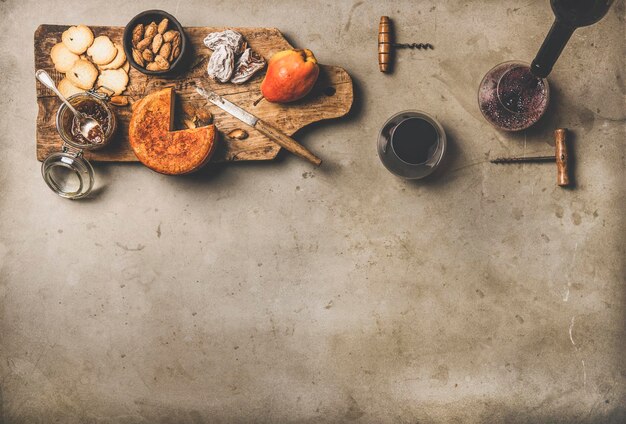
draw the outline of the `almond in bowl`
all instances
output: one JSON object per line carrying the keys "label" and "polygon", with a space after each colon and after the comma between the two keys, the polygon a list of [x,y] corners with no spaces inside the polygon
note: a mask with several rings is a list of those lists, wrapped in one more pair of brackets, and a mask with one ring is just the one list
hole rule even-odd
{"label": "almond in bowl", "polygon": [[126,27],[124,33],[124,49],[131,65],[144,74],[167,76],[177,74],[183,67],[183,57],[186,50],[187,40],[182,25],[171,15],[166,12],[158,10],[149,10],[141,13],[133,18]]}

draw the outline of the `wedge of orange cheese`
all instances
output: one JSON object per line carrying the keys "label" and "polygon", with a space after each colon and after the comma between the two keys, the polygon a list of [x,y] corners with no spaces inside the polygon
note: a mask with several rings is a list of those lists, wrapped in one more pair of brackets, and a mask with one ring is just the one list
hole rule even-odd
{"label": "wedge of orange cheese", "polygon": [[162,174],[177,175],[193,172],[203,166],[210,158],[215,149],[217,132],[214,125],[197,128],[173,131],[174,113],[174,89],[166,88],[150,94],[134,105],[129,127],[129,140],[131,147],[139,161],[149,168]]}

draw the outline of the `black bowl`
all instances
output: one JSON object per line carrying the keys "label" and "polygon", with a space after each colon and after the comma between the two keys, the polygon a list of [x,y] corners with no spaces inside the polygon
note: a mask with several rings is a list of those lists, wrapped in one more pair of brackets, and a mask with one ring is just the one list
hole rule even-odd
{"label": "black bowl", "polygon": [[[147,75],[160,76],[162,77],[171,76],[181,73],[185,66],[185,62],[184,58],[187,50],[187,46],[188,42],[186,33],[184,31],[183,27],[175,17],[164,11],[160,10],[148,10],[138,14],[126,25],[123,36],[123,45],[127,59],[132,67]],[[179,55],[170,65],[169,69],[161,71],[153,71],[145,69],[135,62],[132,53],[133,46],[132,41],[132,32],[134,27],[139,24],[146,25],[153,21],[158,24],[164,17],[169,20],[168,30],[173,29],[177,30],[181,35],[181,51]]]}

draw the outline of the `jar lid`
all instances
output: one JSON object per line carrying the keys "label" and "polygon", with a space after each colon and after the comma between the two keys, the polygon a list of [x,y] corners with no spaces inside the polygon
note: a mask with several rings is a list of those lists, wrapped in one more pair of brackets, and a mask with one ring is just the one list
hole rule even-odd
{"label": "jar lid", "polygon": [[70,199],[78,199],[86,196],[91,192],[94,182],[94,170],[90,163],[82,157],[82,152],[75,153],[64,149],[64,152],[53,153],[44,160],[42,164],[42,175],[49,188],[57,194],[62,197]]}

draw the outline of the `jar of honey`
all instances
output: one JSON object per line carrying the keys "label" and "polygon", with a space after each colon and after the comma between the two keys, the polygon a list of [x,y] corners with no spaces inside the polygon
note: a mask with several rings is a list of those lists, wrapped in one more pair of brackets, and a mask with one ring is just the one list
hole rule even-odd
{"label": "jar of honey", "polygon": [[78,122],[69,108],[63,102],[59,108],[56,117],[56,128],[63,142],[62,151],[50,155],[42,162],[42,175],[49,188],[62,197],[73,199],[83,198],[91,192],[95,181],[93,168],[83,154],[86,151],[101,149],[107,146],[112,141],[117,125],[116,117],[112,107],[108,104],[109,97],[105,94],[93,91],[76,94],[68,98],[72,106],[82,113],[96,120],[103,131],[91,133],[86,139],[80,132]]}

